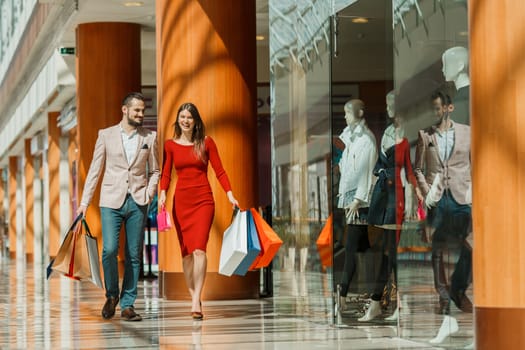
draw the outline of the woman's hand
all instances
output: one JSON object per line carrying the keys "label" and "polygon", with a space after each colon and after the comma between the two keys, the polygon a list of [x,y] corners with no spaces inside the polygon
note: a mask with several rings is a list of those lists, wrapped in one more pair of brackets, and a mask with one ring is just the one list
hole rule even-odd
{"label": "woman's hand", "polygon": [[165,190],[161,190],[158,199],[158,203],[161,207],[165,206],[166,198],[166,192]]}
{"label": "woman's hand", "polygon": [[419,202],[424,202],[425,198],[422,194],[422,193],[418,186],[415,187],[415,192]]}
{"label": "woman's hand", "polygon": [[238,207],[239,207],[238,201],[237,201],[233,195],[232,191],[229,191],[225,194],[227,194],[228,199],[232,205],[233,208]]}

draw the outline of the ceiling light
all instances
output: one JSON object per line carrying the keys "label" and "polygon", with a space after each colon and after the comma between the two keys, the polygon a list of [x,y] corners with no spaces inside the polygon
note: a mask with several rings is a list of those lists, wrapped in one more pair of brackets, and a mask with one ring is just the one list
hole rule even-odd
{"label": "ceiling light", "polygon": [[468,36],[468,32],[466,31],[461,31],[457,33],[461,36]]}
{"label": "ceiling light", "polygon": [[123,5],[127,7],[140,7],[144,5],[144,3],[139,1],[125,1],[127,2],[123,2]]}
{"label": "ceiling light", "polygon": [[364,17],[356,17],[352,19],[352,22],[355,23],[360,24],[367,23],[369,22],[368,18]]}
{"label": "ceiling light", "polygon": [[262,35],[256,35],[256,40],[258,41],[262,41],[266,38]]}

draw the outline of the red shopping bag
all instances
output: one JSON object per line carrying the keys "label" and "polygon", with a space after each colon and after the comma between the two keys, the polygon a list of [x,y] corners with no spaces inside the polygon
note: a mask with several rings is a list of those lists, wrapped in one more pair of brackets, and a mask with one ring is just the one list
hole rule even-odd
{"label": "red shopping bag", "polygon": [[326,267],[333,266],[332,253],[333,237],[332,233],[333,229],[333,218],[332,213],[327,219],[325,224],[316,242],[317,248],[320,255],[321,264]]}
{"label": "red shopping bag", "polygon": [[276,233],[261,216],[255,208],[250,209],[256,228],[258,238],[259,237],[261,252],[258,256],[254,261],[250,267],[250,271],[251,270],[268,266],[273,259],[283,242]]}

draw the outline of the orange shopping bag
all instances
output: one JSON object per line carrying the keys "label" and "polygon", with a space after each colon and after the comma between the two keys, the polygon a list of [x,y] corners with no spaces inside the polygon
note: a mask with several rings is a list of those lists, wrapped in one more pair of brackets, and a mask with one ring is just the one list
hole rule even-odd
{"label": "orange shopping bag", "polygon": [[325,224],[316,242],[317,246],[320,256],[321,264],[326,267],[333,266],[332,253],[333,237],[332,233],[333,229],[333,218],[332,213],[327,219]]}
{"label": "orange shopping bag", "polygon": [[256,258],[250,267],[250,271],[251,270],[268,266],[273,259],[278,250],[283,242],[275,232],[261,216],[255,208],[250,209],[256,227],[257,235],[259,238],[261,248],[261,252]]}

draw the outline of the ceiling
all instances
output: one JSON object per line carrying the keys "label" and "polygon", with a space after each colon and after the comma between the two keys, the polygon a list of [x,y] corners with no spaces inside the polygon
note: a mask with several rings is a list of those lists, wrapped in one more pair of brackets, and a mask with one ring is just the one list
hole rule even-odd
{"label": "ceiling", "polygon": [[[138,1],[142,6],[125,6],[125,4],[133,1],[117,0],[78,0],[78,11],[72,17],[68,23],[59,41],[59,46],[70,47],[76,47],[75,34],[75,30],[78,25],[83,23],[98,22],[128,22],[137,23],[142,26],[142,40],[141,38],[143,74],[142,80],[144,85],[148,85],[155,84],[155,77],[156,73],[155,68],[155,53],[156,49],[155,32],[156,23],[155,0],[146,0]],[[268,8],[268,0],[255,0],[256,12],[256,30],[257,36],[261,36],[263,40],[257,40],[258,57],[261,56],[261,61],[265,61],[265,59],[268,55],[268,25],[269,21]],[[75,60],[74,56],[64,56],[64,59],[70,68],[71,72],[75,75]],[[66,0],[39,0],[42,2],[59,4]],[[269,79],[263,74],[262,80],[266,81]]]}

